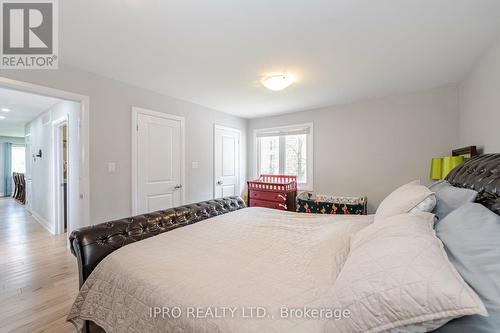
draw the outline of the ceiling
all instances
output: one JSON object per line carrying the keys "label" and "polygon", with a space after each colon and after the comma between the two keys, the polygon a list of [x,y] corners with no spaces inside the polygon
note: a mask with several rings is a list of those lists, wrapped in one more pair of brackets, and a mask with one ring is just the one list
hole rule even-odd
{"label": "ceiling", "polygon": [[4,119],[0,119],[0,136],[24,137],[25,133],[24,129],[24,125],[36,118],[42,113],[50,108],[61,100],[54,98],[8,89],[0,88],[0,109],[7,108],[11,111],[7,113],[0,111],[0,115],[7,117]]}
{"label": "ceiling", "polygon": [[[500,0],[215,0],[87,0],[83,1],[61,1],[60,43],[62,64],[79,68],[239,116],[250,118],[344,103],[402,92],[416,91],[459,82],[500,33]],[[267,90],[259,83],[263,76],[284,71],[294,74],[298,82],[280,93]]]}

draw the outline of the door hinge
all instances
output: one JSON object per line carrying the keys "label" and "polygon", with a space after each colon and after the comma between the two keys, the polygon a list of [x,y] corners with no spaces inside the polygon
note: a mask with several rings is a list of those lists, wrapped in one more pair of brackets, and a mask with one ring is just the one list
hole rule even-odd
{"label": "door hinge", "polygon": [[136,131],[139,131],[139,127],[140,126],[136,125]]}

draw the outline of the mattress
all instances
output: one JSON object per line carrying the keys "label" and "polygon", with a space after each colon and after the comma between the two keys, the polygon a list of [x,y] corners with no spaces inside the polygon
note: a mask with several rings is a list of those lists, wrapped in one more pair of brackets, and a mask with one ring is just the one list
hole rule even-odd
{"label": "mattress", "polygon": [[[158,332],[324,332],[328,322],[343,309],[333,309],[333,302],[328,296],[349,252],[350,237],[373,221],[373,216],[339,216],[302,214],[256,207],[240,210],[222,215],[123,247],[106,257],[96,268],[83,285],[67,318],[78,326],[85,320],[92,320],[109,333]],[[311,318],[313,308],[315,317]]]}

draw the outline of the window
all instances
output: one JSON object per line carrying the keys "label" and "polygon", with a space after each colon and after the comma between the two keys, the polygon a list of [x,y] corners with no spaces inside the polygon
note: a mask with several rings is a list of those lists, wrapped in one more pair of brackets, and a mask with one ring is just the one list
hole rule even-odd
{"label": "window", "polygon": [[257,175],[264,174],[277,174],[296,175],[300,190],[312,190],[313,185],[312,162],[313,151],[312,146],[313,142],[312,129],[312,124],[297,125],[276,128],[262,129],[255,130],[255,140],[256,152],[255,156]]}
{"label": "window", "polygon": [[12,168],[12,172],[22,173],[26,173],[25,158],[26,158],[25,153],[25,147],[23,146],[12,146],[11,153]]}

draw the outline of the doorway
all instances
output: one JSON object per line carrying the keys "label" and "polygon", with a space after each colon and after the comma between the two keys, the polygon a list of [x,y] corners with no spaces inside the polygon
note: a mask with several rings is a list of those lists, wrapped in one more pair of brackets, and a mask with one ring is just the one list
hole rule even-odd
{"label": "doorway", "polygon": [[69,174],[70,168],[69,169],[70,164],[68,152],[69,149],[68,120],[67,116],[54,121],[52,124],[53,130],[53,136],[54,152],[53,156],[54,174],[54,212],[56,231],[55,233],[58,234],[66,232],[68,227],[69,194],[70,180]]}
{"label": "doorway", "polygon": [[[53,234],[64,233],[89,224],[89,98],[86,96],[33,84],[0,77],[0,90],[11,90],[5,98],[1,99],[11,111],[4,115],[19,124],[26,146],[26,203],[25,207],[35,220]],[[67,160],[61,163],[56,162],[55,156],[60,156],[62,161]],[[56,101],[45,107],[41,107],[49,100]],[[17,101],[25,102],[29,105],[17,105]],[[60,125],[59,132],[54,130],[54,125]],[[24,95],[19,98],[12,99],[14,95]],[[64,138],[66,136],[66,150],[64,151]],[[65,126],[60,121],[65,117]],[[25,95],[33,96],[25,99]],[[8,103],[14,104],[9,108]],[[19,115],[24,115],[22,120]],[[66,186],[66,194],[63,193]]]}
{"label": "doorway", "polygon": [[240,195],[240,140],[241,132],[236,129],[215,124],[214,129],[214,197],[217,198]]}
{"label": "doorway", "polygon": [[184,201],[184,118],[160,112],[134,107],[132,112],[132,207],[134,215],[180,206]]}

